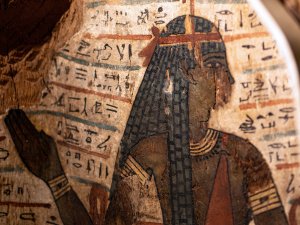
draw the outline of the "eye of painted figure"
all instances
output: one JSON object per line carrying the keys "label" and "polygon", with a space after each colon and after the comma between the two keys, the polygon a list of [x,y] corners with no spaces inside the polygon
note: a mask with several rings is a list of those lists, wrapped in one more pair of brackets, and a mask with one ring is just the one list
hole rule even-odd
{"label": "eye of painted figure", "polygon": [[202,43],[201,44],[201,48],[200,50],[202,55],[203,65],[206,68],[214,68],[227,67],[226,56],[225,50],[225,46],[223,42],[204,42]]}
{"label": "eye of painted figure", "polygon": [[204,64],[205,67],[210,68],[218,68],[222,66],[223,65],[219,62],[213,61],[214,62],[209,62]]}
{"label": "eye of painted figure", "polygon": [[208,56],[204,57],[203,64],[205,68],[215,68],[226,67],[227,64],[226,61],[225,57],[221,55],[211,55],[213,56]]}

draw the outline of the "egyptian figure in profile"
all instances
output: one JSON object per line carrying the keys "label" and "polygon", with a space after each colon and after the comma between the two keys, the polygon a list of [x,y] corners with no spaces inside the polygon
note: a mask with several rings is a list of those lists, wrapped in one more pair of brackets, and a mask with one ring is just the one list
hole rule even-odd
{"label": "egyptian figure in profile", "polygon": [[116,190],[107,214],[107,224],[126,224],[127,218],[122,218],[120,211],[129,209],[121,209],[125,204],[120,203],[126,194],[122,190],[126,184],[126,179],[133,175],[137,175],[141,181],[154,177],[163,217],[163,225],[214,225],[218,224],[229,225],[240,225],[249,224],[252,219],[256,225],[269,224],[272,217],[272,224],[288,224],[280,198],[270,170],[265,160],[259,150],[247,140],[209,127],[208,123],[211,110],[220,108],[229,101],[232,87],[234,80],[227,63],[226,50],[222,37],[214,24],[210,21],[201,17],[184,15],[171,20],[161,34],[157,29],[152,28],[157,37],[139,54],[146,57],[145,61],[148,66],[138,92],[130,114],[121,144],[121,152]]}
{"label": "egyptian figure in profile", "polygon": [[[114,188],[106,216],[105,225],[131,225],[141,221],[135,221],[135,216],[128,198],[126,179],[133,175],[137,175],[142,183],[147,179],[154,178],[163,218],[164,225],[244,225],[253,220],[256,225],[288,225],[287,219],[269,167],[259,150],[246,139],[208,127],[211,110],[221,107],[229,101],[234,79],[230,72],[226,56],[226,50],[222,37],[212,22],[201,17],[185,15],[176,18],[169,22],[165,29],[161,32],[154,28],[155,38],[141,53],[146,59],[147,68],[132,108],[121,143],[119,161],[115,173]],[[42,131],[38,132],[22,110],[10,110],[5,121],[21,159],[32,173],[47,183],[52,192],[64,225],[85,224],[93,224],[85,208],[69,184],[59,159],[54,140]]]}

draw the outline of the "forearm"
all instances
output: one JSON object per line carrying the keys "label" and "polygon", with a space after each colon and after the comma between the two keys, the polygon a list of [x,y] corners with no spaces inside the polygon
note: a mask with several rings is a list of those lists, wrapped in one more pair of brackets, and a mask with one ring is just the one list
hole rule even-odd
{"label": "forearm", "polygon": [[91,225],[93,224],[86,210],[75,192],[71,189],[61,197],[55,201],[58,208],[60,215],[64,225]]}
{"label": "forearm", "polygon": [[133,203],[131,200],[130,196],[132,189],[132,187],[128,183],[123,180],[119,180],[121,181],[116,181],[116,187],[105,216],[105,220],[104,224],[107,225],[130,225],[134,224],[136,217],[133,210],[135,207],[134,208]]}
{"label": "forearm", "polygon": [[265,212],[258,215],[254,216],[254,219],[255,225],[270,225],[268,224],[277,225],[287,225],[289,224],[283,208],[282,206]]}
{"label": "forearm", "polygon": [[268,185],[260,188],[254,193],[249,194],[249,201],[253,215],[253,220],[254,218],[255,225],[266,225],[270,224],[275,225],[288,225],[288,221],[286,216],[284,210],[282,203],[275,185],[271,179]]}
{"label": "forearm", "polygon": [[48,182],[48,184],[51,190],[57,206],[62,220],[64,225],[93,225],[92,221],[82,203],[79,199],[77,195],[73,190],[69,184],[67,179],[65,175],[61,175]]}
{"label": "forearm", "polygon": [[245,164],[244,171],[246,171],[246,182],[248,190],[248,201],[252,214],[255,225],[288,225],[288,222],[280,196],[271,174],[270,168],[260,152],[253,147],[248,150],[248,154],[245,161],[248,164]]}

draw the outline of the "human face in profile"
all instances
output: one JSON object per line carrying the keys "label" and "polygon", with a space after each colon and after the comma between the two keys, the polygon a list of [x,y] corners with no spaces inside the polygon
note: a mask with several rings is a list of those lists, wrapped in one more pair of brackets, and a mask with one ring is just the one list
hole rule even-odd
{"label": "human face in profile", "polygon": [[231,91],[230,86],[234,81],[228,67],[225,49],[223,42],[205,42],[198,45],[200,47],[195,52],[197,63],[194,69],[188,69],[184,61],[180,61],[180,67],[183,74],[190,82],[189,91],[189,105],[190,119],[191,123],[200,123],[209,120],[211,109],[215,108],[227,102]]}

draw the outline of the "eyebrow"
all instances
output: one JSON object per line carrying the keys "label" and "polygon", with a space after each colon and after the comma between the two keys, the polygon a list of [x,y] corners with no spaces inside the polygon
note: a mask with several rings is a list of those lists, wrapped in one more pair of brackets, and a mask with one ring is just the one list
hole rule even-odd
{"label": "eyebrow", "polygon": [[225,59],[225,56],[210,56],[203,58],[203,60],[204,62],[212,60],[220,60]]}

